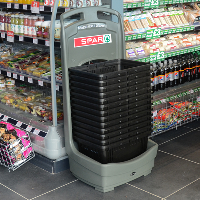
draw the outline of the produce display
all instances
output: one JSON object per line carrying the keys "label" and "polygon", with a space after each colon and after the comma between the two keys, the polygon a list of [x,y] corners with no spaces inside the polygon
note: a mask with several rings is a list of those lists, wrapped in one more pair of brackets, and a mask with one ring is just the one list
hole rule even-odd
{"label": "produce display", "polygon": [[169,130],[169,129],[188,121],[192,119],[197,119],[200,115],[200,102],[196,101],[191,102],[187,101],[183,102],[169,102],[169,105],[172,105],[167,108],[164,108],[158,111],[156,116],[154,116],[153,121],[153,132],[157,132]]}
{"label": "produce display", "polygon": [[0,124],[0,164],[5,166],[13,170],[20,165],[24,163],[34,157],[34,152],[32,148],[32,146],[28,133],[15,127],[8,123],[1,121]]}

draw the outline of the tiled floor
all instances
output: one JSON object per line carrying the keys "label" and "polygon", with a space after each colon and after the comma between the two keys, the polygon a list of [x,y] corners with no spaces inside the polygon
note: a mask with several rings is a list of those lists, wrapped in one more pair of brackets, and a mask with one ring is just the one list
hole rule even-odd
{"label": "tiled floor", "polygon": [[115,190],[104,194],[85,184],[78,180],[71,174],[69,170],[56,174],[51,174],[41,169],[30,163],[26,164],[15,171],[9,173],[7,169],[0,165],[0,199],[11,200],[21,200],[25,199],[30,200],[60,200],[64,199],[69,200],[131,200],[154,200],[158,199],[163,200],[200,200],[200,122],[196,121],[179,128],[154,137],[153,140],[159,144],[158,154],[155,160],[155,166],[152,171],[148,176],[139,178],[126,184],[115,188]]}

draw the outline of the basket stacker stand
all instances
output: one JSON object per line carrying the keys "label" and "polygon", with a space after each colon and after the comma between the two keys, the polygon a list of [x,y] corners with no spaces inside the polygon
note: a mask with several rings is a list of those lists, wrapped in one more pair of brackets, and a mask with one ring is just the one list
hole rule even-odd
{"label": "basket stacker stand", "polygon": [[[120,14],[118,12],[111,9],[100,7],[87,7],[78,9],[77,9],[63,13],[60,18],[61,22],[61,42],[62,67],[63,81],[63,91],[64,119],[64,130],[66,151],[69,158],[70,170],[73,174],[76,177],[82,181],[92,186],[97,190],[102,192],[106,192],[114,190],[114,187],[118,186],[133,180],[139,177],[148,175],[151,171],[154,165],[154,160],[157,154],[158,145],[149,139],[147,146],[147,150],[139,156],[133,159],[124,162],[116,163],[102,164],[84,155],[78,151],[78,148],[72,137],[72,124],[71,113],[70,94],[69,81],[68,68],[79,66],[89,61],[98,59],[102,60],[125,59],[125,47],[124,36],[123,21]],[[109,20],[99,19],[98,12],[114,15],[118,18],[118,22],[114,22]],[[72,24],[65,26],[65,23],[69,18],[80,14],[80,19]]]}

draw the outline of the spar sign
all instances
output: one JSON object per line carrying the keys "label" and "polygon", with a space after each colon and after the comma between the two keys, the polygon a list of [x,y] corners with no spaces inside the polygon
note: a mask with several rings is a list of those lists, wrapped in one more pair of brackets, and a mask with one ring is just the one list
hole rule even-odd
{"label": "spar sign", "polygon": [[112,43],[112,41],[111,34],[106,34],[102,35],[90,36],[86,37],[74,38],[74,46],[75,48],[78,47],[88,46],[101,44]]}

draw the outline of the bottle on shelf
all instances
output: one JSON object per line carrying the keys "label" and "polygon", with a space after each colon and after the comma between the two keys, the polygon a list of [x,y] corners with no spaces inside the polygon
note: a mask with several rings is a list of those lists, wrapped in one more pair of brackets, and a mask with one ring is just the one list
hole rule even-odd
{"label": "bottle on shelf", "polygon": [[174,60],[174,86],[175,86],[179,85],[179,67],[177,61],[178,60]]}
{"label": "bottle on shelf", "polygon": [[187,61],[188,57],[186,53],[185,59],[183,60],[184,72],[184,83],[188,81],[188,72],[186,71],[188,71],[187,67],[188,69],[188,65]]}
{"label": "bottle on shelf", "polygon": [[150,66],[150,70],[151,84],[151,89],[152,93],[154,93],[154,89],[155,91],[154,86],[154,75],[153,66]]}
{"label": "bottle on shelf", "polygon": [[158,76],[159,75],[157,69],[156,65],[157,64],[153,63],[153,67],[154,77],[154,91],[158,91],[159,87]]}
{"label": "bottle on shelf", "polygon": [[179,66],[179,84],[183,84],[185,82],[184,79],[184,60],[182,63],[181,59],[178,64]]}
{"label": "bottle on shelf", "polygon": [[192,68],[191,73],[192,71],[192,80],[195,80],[196,77],[194,77],[195,75],[194,76],[195,69],[195,65],[196,65],[195,61],[194,56],[191,52],[191,64]]}
{"label": "bottle on shelf", "polygon": [[165,60],[164,63],[165,77],[165,88],[168,88],[169,86],[169,70],[167,62],[167,60]]}
{"label": "bottle on shelf", "polygon": [[194,54],[195,58],[195,65],[193,71],[193,75],[194,79],[193,77],[194,81],[195,79],[199,79],[199,74],[198,73],[199,69],[198,68],[200,67],[198,67],[200,63],[200,61],[198,57],[198,54],[196,53]]}
{"label": "bottle on shelf", "polygon": [[197,55],[198,59],[197,57],[198,61],[198,68],[196,73],[198,74],[198,80],[200,77],[200,57],[199,59],[200,54],[199,56],[200,52],[197,52]]}
{"label": "bottle on shelf", "polygon": [[161,64],[160,62],[159,75],[159,90],[164,90],[165,88],[165,69],[162,62]]}
{"label": "bottle on shelf", "polygon": [[187,81],[190,82],[191,82],[193,77],[192,74],[192,66],[193,68],[191,61],[191,57],[189,54],[187,64],[188,65],[187,68]]}
{"label": "bottle on shelf", "polygon": [[170,79],[169,83],[169,87],[174,87],[174,68],[173,63],[171,58],[169,61],[169,81]]}

